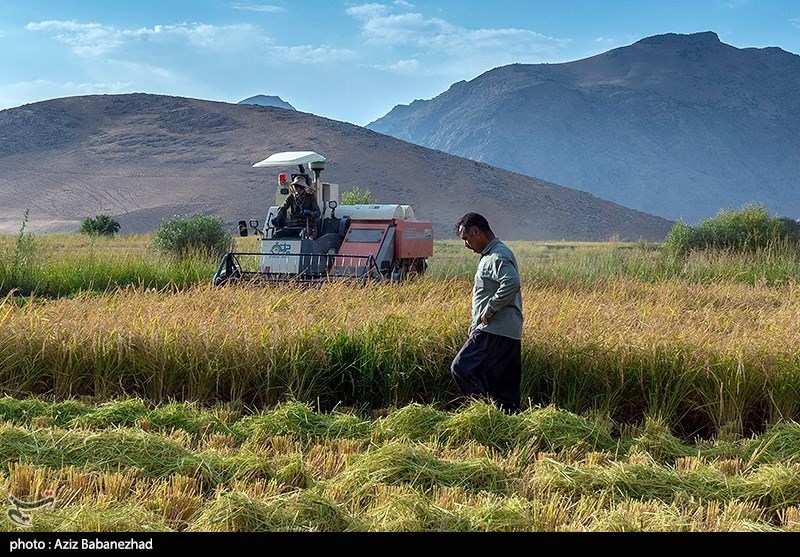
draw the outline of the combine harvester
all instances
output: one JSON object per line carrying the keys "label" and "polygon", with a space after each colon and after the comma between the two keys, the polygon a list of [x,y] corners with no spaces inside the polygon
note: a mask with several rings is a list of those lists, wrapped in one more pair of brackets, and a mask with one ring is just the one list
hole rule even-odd
{"label": "combine harvester", "polygon": [[[275,204],[268,209],[262,230],[257,219],[238,221],[240,237],[248,236],[248,224],[261,239],[259,252],[231,252],[224,256],[213,279],[214,286],[246,280],[280,282],[323,282],[335,280],[386,281],[400,281],[425,274],[428,259],[433,253],[433,231],[431,221],[415,219],[413,210],[409,205],[381,204],[339,205],[339,185],[321,182],[320,173],[324,169],[325,157],[313,151],[276,153],[252,166],[256,168],[288,168],[297,165],[298,173],[279,173]],[[317,219],[307,219],[304,227],[277,229],[271,224],[290,192],[290,183],[298,176],[304,176],[307,184],[313,184],[321,214]],[[313,181],[306,168],[313,172]]]}

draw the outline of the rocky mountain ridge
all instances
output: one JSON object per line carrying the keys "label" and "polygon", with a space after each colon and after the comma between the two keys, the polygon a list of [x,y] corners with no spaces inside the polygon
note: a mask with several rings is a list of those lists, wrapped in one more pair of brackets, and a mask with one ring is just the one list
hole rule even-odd
{"label": "rocky mountain ridge", "polygon": [[673,34],[659,35],[585,59],[561,64],[510,65],[491,70],[468,82],[458,82],[436,98],[400,106],[366,127],[414,143],[585,191],[617,203],[670,219],[682,219],[693,223],[712,216],[725,207],[737,208],[746,203],[765,203],[774,213],[800,218],[800,56],[773,47],[740,49],[723,43],[713,31],[687,35]]}

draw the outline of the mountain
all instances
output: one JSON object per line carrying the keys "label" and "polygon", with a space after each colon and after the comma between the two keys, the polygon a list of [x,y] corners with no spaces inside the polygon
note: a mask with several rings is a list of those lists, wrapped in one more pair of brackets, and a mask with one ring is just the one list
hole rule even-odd
{"label": "mountain", "polygon": [[590,58],[562,64],[508,65],[491,70],[468,82],[459,82],[434,99],[399,106],[366,127],[398,138],[588,192],[623,205],[671,219],[681,218],[691,223],[713,216],[723,207],[738,208],[747,202],[764,203],[771,211],[798,219],[800,212],[800,56],[775,48],[738,48],[722,43],[714,32],[685,35],[669,34],[650,37]]}
{"label": "mountain", "polygon": [[296,110],[292,105],[284,101],[278,96],[257,95],[255,96],[249,97],[239,102],[238,104],[247,104],[263,106],[269,106],[293,110]]}
{"label": "mountain", "polygon": [[29,230],[46,232],[77,231],[85,217],[106,214],[120,222],[123,234],[154,231],[165,217],[198,213],[218,215],[235,230],[235,220],[256,218],[263,223],[268,207],[274,203],[278,173],[289,169],[255,169],[252,165],[277,151],[316,150],[329,160],[321,179],[339,184],[341,193],[357,186],[371,191],[376,202],[411,204],[417,217],[433,221],[435,238],[454,238],[453,223],[468,211],[480,211],[494,224],[498,235],[507,240],[605,240],[609,238],[663,240],[672,223],[598,198],[592,195],[401,141],[354,125],[293,110],[145,94],[66,97],[0,111],[0,231],[13,234],[19,230],[25,210],[30,209]]}

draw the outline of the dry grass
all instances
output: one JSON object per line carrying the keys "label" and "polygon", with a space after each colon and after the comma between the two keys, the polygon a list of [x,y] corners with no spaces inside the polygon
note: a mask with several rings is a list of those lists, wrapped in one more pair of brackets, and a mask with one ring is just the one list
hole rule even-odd
{"label": "dry grass", "polygon": [[[35,531],[551,531],[798,531],[800,500],[800,465],[789,460],[800,452],[794,424],[781,425],[757,437],[689,445],[670,437],[660,424],[651,421],[616,439],[604,450],[587,451],[581,432],[603,426],[553,408],[508,417],[506,428],[497,430],[504,442],[451,435],[455,427],[470,433],[474,416],[492,413],[485,403],[477,402],[456,412],[440,411],[439,434],[423,442],[409,439],[404,429],[391,434],[385,423],[402,423],[404,408],[364,422],[364,438],[309,436],[301,424],[339,421],[346,412],[304,414],[293,402],[230,422],[228,426],[246,432],[215,449],[219,433],[204,430],[194,436],[181,429],[144,434],[108,423],[85,430],[76,423],[66,428],[36,428],[34,415],[3,425],[0,447],[7,465],[0,473],[0,495],[31,502],[50,489],[56,494],[53,507],[29,512]],[[511,438],[503,431],[529,428],[538,419],[557,425],[560,431],[574,430],[561,444],[548,447],[524,435]],[[86,405],[83,418],[112,411],[136,408],[129,400],[99,406]],[[246,425],[252,421],[284,427],[288,421],[296,422],[290,433],[268,436]],[[217,408],[197,411],[199,424],[217,412]],[[1,529],[14,532],[16,526],[5,520]]]}
{"label": "dry grass", "polygon": [[[135,393],[149,400],[233,401],[267,406],[290,397],[331,408],[337,404],[378,408],[454,400],[456,394],[448,366],[464,339],[469,317],[469,280],[422,280],[400,286],[385,285],[366,289],[338,284],[306,289],[278,286],[215,289],[204,285],[181,291],[130,288],[108,295],[83,294],[72,298],[18,303],[7,297],[0,305],[0,385],[7,393],[51,393],[58,398],[86,396],[99,400]],[[551,404],[577,412],[593,410],[608,414],[621,423],[656,415],[687,434],[729,430],[733,433],[755,431],[780,420],[800,418],[800,323],[796,318],[800,291],[793,282],[780,287],[739,283],[696,284],[678,280],[653,283],[623,277],[596,282],[562,285],[524,284],[523,397],[533,404]]]}

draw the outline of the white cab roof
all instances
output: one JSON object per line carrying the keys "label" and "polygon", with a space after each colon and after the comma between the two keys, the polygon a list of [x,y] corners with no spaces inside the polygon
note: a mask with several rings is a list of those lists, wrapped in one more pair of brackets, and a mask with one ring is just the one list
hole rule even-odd
{"label": "white cab roof", "polygon": [[282,167],[314,162],[323,162],[326,160],[324,156],[312,151],[292,151],[276,153],[263,160],[252,165],[254,168],[273,167]]}

